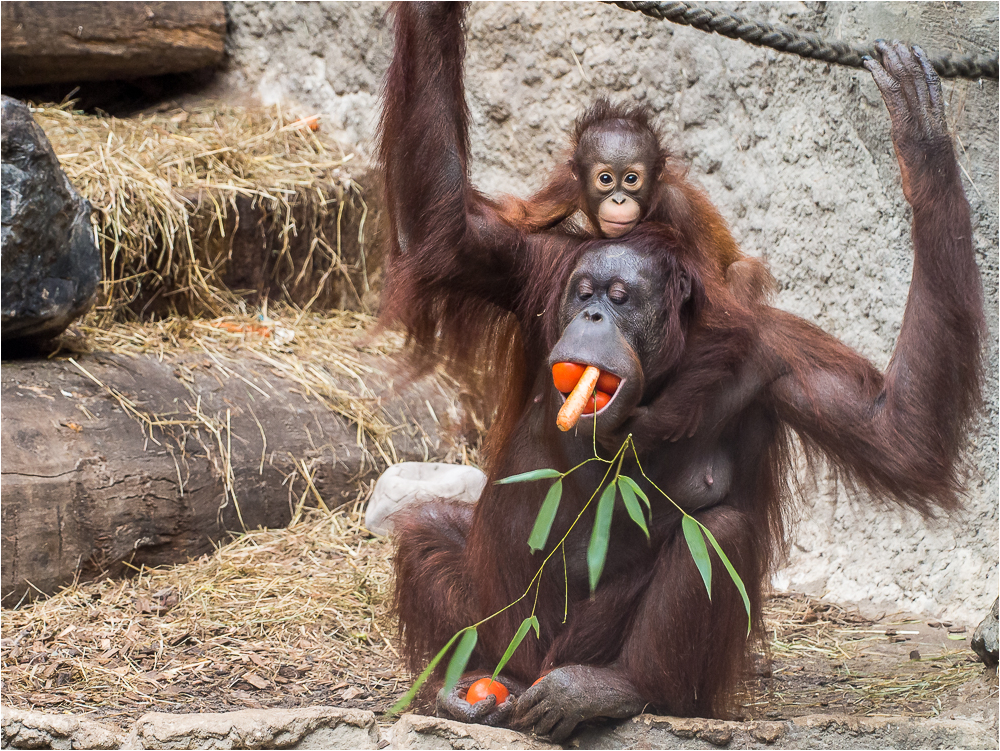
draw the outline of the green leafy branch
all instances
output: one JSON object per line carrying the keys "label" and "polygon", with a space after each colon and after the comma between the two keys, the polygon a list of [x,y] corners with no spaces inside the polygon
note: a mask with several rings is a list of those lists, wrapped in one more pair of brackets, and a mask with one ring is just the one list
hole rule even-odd
{"label": "green leafy branch", "polygon": [[[390,710],[392,714],[402,711],[408,706],[454,644],[458,643],[445,671],[444,692],[451,693],[463,674],[478,640],[478,627],[518,604],[535,589],[535,598],[530,616],[522,622],[494,671],[491,680],[495,680],[531,629],[540,638],[540,626],[535,614],[542,573],[549,561],[558,551],[562,552],[566,583],[564,623],[568,614],[568,574],[565,557],[565,542],[602,488],[587,550],[588,578],[591,592],[595,592],[603,570],[610,542],[610,529],[616,500],[619,495],[631,520],[650,538],[646,514],[652,515],[652,505],[647,495],[632,478],[620,473],[626,454],[631,451],[642,477],[682,514],[681,527],[686,543],[711,599],[712,564],[706,540],[716,552],[741,595],[748,617],[748,635],[752,627],[751,605],[742,579],[710,530],[688,513],[650,479],[643,469],[631,433],[611,460],[596,455],[596,419],[594,455],[564,473],[550,468],[538,469],[501,479],[495,484],[508,484],[555,479],[540,508],[528,540],[529,549],[534,553],[545,548],[561,502],[564,478],[585,465],[594,461],[609,465],[600,482],[560,539],[544,559],[522,595],[501,609],[455,634],[433,658],[408,691]],[[615,476],[605,485],[613,470]],[[644,513],[640,499],[646,508]]]}

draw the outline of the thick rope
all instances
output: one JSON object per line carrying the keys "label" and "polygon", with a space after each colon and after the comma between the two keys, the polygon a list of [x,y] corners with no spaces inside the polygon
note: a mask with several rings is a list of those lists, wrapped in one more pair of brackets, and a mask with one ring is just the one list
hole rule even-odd
{"label": "thick rope", "polygon": [[[800,33],[761,22],[756,22],[739,15],[679,2],[633,1],[615,0],[611,3],[627,10],[637,11],[654,18],[692,26],[698,29],[804,57],[861,69],[864,56],[877,57],[873,46],[862,48],[840,42],[823,40],[812,34]],[[936,72],[943,78],[998,79],[998,56],[970,55],[954,55],[946,53],[930,60]]]}

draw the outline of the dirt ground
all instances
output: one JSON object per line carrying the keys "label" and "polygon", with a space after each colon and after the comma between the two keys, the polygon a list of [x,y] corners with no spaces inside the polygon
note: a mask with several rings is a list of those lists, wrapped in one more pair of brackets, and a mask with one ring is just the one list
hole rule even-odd
{"label": "dirt ground", "polygon": [[[258,530],[185,565],[137,572],[132,578],[78,584],[53,597],[2,613],[2,702],[14,707],[83,714],[125,727],[146,712],[217,712],[248,708],[326,705],[367,709],[383,715],[409,686],[395,649],[388,612],[390,544],[364,530],[362,502],[329,513],[309,511],[288,530]],[[909,618],[897,613],[870,621],[855,611],[797,594],[779,594],[770,599],[767,615],[770,659],[760,658],[755,699],[746,705],[747,717],[780,719],[812,714],[996,717],[997,673],[985,670],[968,647],[972,627]]]}

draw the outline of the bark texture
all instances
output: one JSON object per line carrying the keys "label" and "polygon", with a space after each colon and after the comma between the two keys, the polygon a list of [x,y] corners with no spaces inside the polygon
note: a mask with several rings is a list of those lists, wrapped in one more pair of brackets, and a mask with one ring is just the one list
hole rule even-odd
{"label": "bark texture", "polygon": [[[180,562],[210,551],[215,543],[244,528],[286,526],[304,493],[307,505],[317,505],[295,463],[309,468],[317,492],[331,508],[356,498],[363,482],[375,477],[387,464],[371,441],[359,447],[357,425],[301,394],[301,388],[250,357],[226,364],[228,373],[203,355],[129,357],[102,353],[77,359],[88,372],[135,403],[140,410],[177,424],[150,429],[124,411],[120,403],[67,360],[4,362],[2,371],[2,604],[13,605],[25,594],[51,593],[73,580],[128,573],[127,564],[153,566]],[[393,433],[390,461],[444,459],[462,434],[464,417],[451,387],[431,376],[394,390],[393,359],[366,355],[362,360],[377,372],[366,377],[367,397],[387,422],[402,426]],[[340,388],[353,390],[347,376]]]}
{"label": "bark texture", "polygon": [[0,9],[3,28],[2,45],[2,82],[4,86],[124,79],[190,71],[219,64],[223,60],[226,22],[223,2],[63,2],[56,6],[43,2],[4,2]]}

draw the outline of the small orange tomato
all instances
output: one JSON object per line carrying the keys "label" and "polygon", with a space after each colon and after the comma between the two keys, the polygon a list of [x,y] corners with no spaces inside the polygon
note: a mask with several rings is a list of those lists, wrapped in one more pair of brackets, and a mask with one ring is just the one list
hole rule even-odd
{"label": "small orange tomato", "polygon": [[496,706],[504,703],[509,695],[508,689],[498,681],[492,681],[487,677],[474,682],[469,688],[466,696],[466,700],[470,705],[483,700],[488,696],[492,695],[496,697]]}
{"label": "small orange tomato", "polygon": [[621,378],[611,373],[604,371],[602,371],[597,383],[597,390],[609,394],[609,395],[614,394],[621,382]]}
{"label": "small orange tomato", "polygon": [[589,401],[585,410],[585,413],[593,413],[599,411],[604,408],[610,400],[611,397],[606,393],[602,391],[596,391],[594,396]]}
{"label": "small orange tomato", "polygon": [[536,685],[542,681],[548,674],[551,671],[547,670],[546,670],[537,679],[533,682],[532,687]]}
{"label": "small orange tomato", "polygon": [[586,366],[575,363],[563,362],[554,364],[552,369],[553,381],[556,388],[563,393],[570,393],[578,383],[584,372]]}

